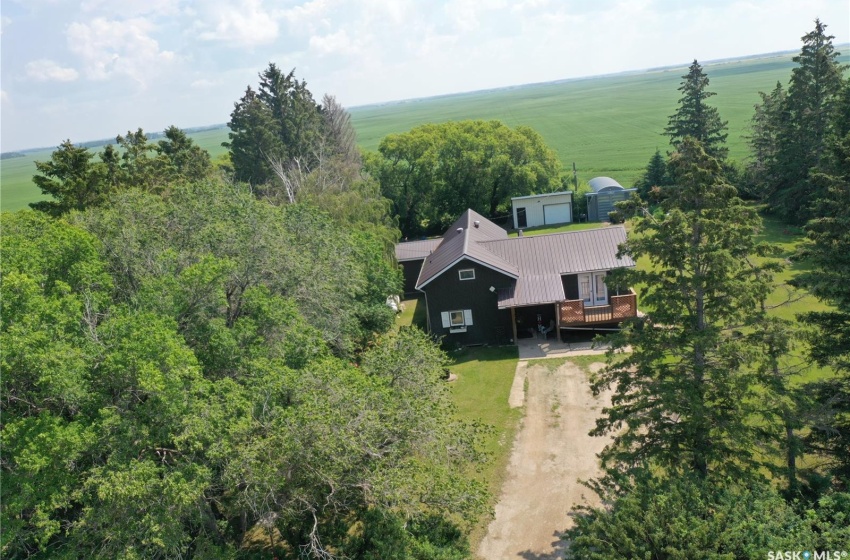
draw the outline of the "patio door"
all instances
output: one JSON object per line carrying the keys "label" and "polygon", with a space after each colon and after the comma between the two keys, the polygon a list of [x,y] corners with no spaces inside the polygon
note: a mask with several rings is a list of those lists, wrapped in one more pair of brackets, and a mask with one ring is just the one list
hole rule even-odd
{"label": "patio door", "polygon": [[593,274],[594,294],[594,305],[598,306],[603,305],[607,305],[608,302],[607,289],[605,282],[606,272],[598,272]]}
{"label": "patio door", "polygon": [[590,274],[578,274],[579,296],[583,301],[586,307],[595,306],[607,305],[608,299],[607,288],[605,284],[606,272],[597,272]]}

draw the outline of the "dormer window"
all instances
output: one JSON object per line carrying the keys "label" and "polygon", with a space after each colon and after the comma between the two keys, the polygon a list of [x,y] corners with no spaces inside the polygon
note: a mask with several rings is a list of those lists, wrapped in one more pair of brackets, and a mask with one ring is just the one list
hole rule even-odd
{"label": "dormer window", "polygon": [[458,271],[460,281],[469,280],[475,280],[475,269],[462,269]]}

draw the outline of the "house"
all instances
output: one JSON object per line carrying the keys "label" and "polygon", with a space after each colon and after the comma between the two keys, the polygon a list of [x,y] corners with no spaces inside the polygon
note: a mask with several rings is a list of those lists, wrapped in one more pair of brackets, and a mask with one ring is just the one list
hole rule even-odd
{"label": "house", "polygon": [[[545,335],[559,337],[563,329],[615,326],[624,319],[637,315],[636,296],[632,289],[606,285],[606,273],[615,268],[635,266],[633,260],[627,256],[617,257],[618,246],[627,239],[622,225],[580,231],[509,238],[506,231],[472,210],[467,210],[434,245],[421,244],[408,249],[409,243],[398,244],[397,255],[408,255],[406,262],[420,264],[415,289],[425,294],[429,332],[463,345],[511,343],[522,337]],[[421,257],[412,258],[416,250]]]}
{"label": "house", "polygon": [[423,260],[429,256],[439,245],[442,241],[442,238],[400,242],[395,247],[395,254],[397,262],[402,266],[403,271],[404,285],[403,290],[405,295],[416,294],[416,283],[422,266]]}
{"label": "house", "polygon": [[513,229],[521,229],[553,224],[569,223],[573,221],[572,214],[573,192],[568,191],[511,198],[512,205]]}
{"label": "house", "polygon": [[609,212],[614,211],[616,202],[627,200],[636,189],[626,189],[615,180],[609,177],[595,177],[588,182],[592,192],[586,193],[588,213],[588,221],[607,221]]}

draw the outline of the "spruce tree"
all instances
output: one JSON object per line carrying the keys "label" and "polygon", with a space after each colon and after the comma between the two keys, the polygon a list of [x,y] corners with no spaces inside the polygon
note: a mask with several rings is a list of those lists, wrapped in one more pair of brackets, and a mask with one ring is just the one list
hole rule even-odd
{"label": "spruce tree", "polygon": [[643,200],[648,201],[650,198],[652,187],[670,186],[672,182],[667,170],[667,165],[659,149],[658,148],[650,159],[644,172],[636,182],[634,186],[638,189],[638,193]]}
{"label": "spruce tree", "polygon": [[[647,315],[626,322],[621,332],[613,337],[613,347],[608,366],[596,377],[593,386],[595,393],[613,387],[612,405],[604,410],[593,435],[614,434],[614,439],[601,456],[608,473],[614,475],[651,464],[670,472],[691,471],[704,478],[711,472],[730,474],[742,472],[755,461],[753,446],[757,435],[750,421],[756,398],[753,373],[746,367],[754,351],[739,330],[752,322],[770,286],[763,276],[754,274],[748,260],[757,250],[753,235],[761,225],[755,210],[743,204],[734,187],[725,182],[721,162],[710,156],[696,140],[687,136],[669,164],[676,184],[662,204],[665,214],[660,221],[650,216],[636,221],[633,234],[620,251],[635,259],[648,258],[650,266],[614,273],[610,282],[617,285],[643,285],[640,302]],[[619,352],[629,346],[631,353]]]}
{"label": "spruce tree", "polygon": [[752,124],[754,133],[751,142],[755,158],[750,167],[754,182],[760,189],[763,197],[780,217],[791,223],[802,224],[815,216],[814,204],[823,194],[818,183],[811,180],[811,172],[819,167],[825,151],[830,125],[834,118],[835,109],[845,67],[837,62],[838,53],[832,45],[833,36],[826,34],[826,25],[816,19],[815,29],[802,37],[803,46],[799,55],[792,59],[798,66],[794,68],[786,94],[779,85],[769,95],[762,93],[762,103],[757,105]]}
{"label": "spruce tree", "polygon": [[320,110],[305,83],[294,78],[294,69],[285,75],[275,64],[271,63],[266,70],[259,74],[260,83],[256,92],[249,85],[244,96],[235,105],[228,124],[230,141],[221,144],[231,150],[231,159],[236,179],[256,185],[264,184],[274,178],[273,162],[285,165],[296,159],[303,168],[311,168],[318,158],[315,149],[320,139],[322,122]]}
{"label": "spruce tree", "polygon": [[808,340],[810,356],[817,363],[830,366],[838,373],[834,378],[810,384],[805,388],[813,400],[813,409],[817,412],[815,425],[806,439],[811,450],[830,460],[833,473],[850,481],[850,455],[846,452],[850,444],[850,287],[847,282],[850,271],[850,162],[850,80],[847,80],[839,100],[820,171],[812,175],[812,181],[824,194],[816,208],[818,215],[807,224],[808,242],[801,252],[811,266],[796,278],[796,282],[834,308],[827,311],[808,312],[800,318],[815,329]]}
{"label": "spruce tree", "polygon": [[677,110],[668,118],[668,125],[665,129],[664,134],[670,137],[670,142],[677,149],[686,137],[691,137],[699,141],[708,155],[721,160],[726,157],[728,150],[724,145],[726,138],[727,121],[721,120],[718,109],[706,104],[706,100],[717,94],[707,90],[709,83],[709,79],[698,62],[694,60],[678,89],[682,93]]}
{"label": "spruce tree", "polygon": [[236,103],[228,124],[230,141],[221,144],[229,150],[235,178],[253,185],[263,184],[273,178],[273,173],[269,158],[282,151],[277,129],[272,112],[258,97],[256,92],[249,86],[240,101]]}

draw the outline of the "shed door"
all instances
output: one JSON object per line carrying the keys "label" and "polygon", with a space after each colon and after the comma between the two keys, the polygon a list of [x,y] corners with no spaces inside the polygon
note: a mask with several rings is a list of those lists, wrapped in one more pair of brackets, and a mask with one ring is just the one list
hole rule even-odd
{"label": "shed door", "polygon": [[548,224],[567,223],[571,222],[571,203],[561,203],[557,204],[543,205],[544,215],[544,224]]}
{"label": "shed door", "polygon": [[527,226],[526,207],[516,208],[517,225],[516,223],[517,229],[522,228],[526,228]]}

